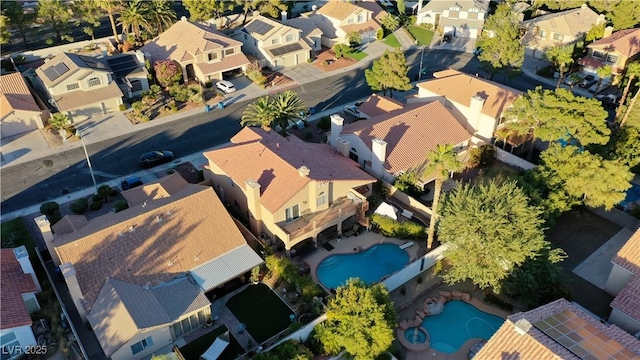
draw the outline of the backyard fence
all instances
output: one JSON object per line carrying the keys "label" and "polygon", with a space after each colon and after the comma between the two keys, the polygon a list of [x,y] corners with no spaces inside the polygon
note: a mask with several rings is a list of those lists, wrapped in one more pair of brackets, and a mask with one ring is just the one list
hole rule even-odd
{"label": "backyard fence", "polygon": [[382,181],[383,186],[389,190],[389,194],[388,196],[413,209],[417,213],[428,219],[431,219],[432,212],[430,208],[425,205],[414,198],[396,188],[396,187],[384,181]]}
{"label": "backyard fence", "polygon": [[590,212],[591,212],[616,224],[627,229],[634,230],[640,227],[640,219],[638,219],[633,216],[615,208],[608,211],[601,207],[599,208],[588,208]]}
{"label": "backyard fence", "polygon": [[524,170],[529,170],[535,167],[535,165],[525,160],[506,151],[495,146],[496,152],[496,158],[500,161],[516,167],[520,168]]}

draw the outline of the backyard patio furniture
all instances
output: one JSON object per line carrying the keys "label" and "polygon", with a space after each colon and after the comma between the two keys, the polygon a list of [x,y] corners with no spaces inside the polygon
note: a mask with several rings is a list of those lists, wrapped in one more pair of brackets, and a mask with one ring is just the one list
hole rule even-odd
{"label": "backyard patio furniture", "polygon": [[360,226],[358,223],[354,223],[352,227],[344,232],[343,233],[345,236],[346,237],[353,235],[357,236],[359,234],[359,230]]}

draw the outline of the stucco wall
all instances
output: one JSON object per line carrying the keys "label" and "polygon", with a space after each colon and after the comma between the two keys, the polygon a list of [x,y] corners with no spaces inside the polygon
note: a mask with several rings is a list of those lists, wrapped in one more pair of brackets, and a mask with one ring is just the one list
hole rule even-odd
{"label": "stucco wall", "polygon": [[[31,326],[28,325],[6,329],[0,329],[0,337],[1,337],[10,333],[13,332],[20,345],[20,349],[6,349],[13,354],[16,354],[21,351],[23,352],[27,346],[32,346],[37,345],[37,343],[31,328]],[[1,344],[4,346],[5,344]],[[4,360],[4,354],[3,357]]]}
{"label": "stucco wall", "polygon": [[[173,340],[171,335],[170,326],[166,326],[151,330],[143,331],[139,333],[114,353],[110,358],[113,360],[141,359],[150,355],[156,351],[170,344]],[[152,336],[153,346],[149,347],[134,355],[132,352],[131,346],[150,336]]]}
{"label": "stucco wall", "polygon": [[617,296],[624,287],[632,278],[634,274],[614,263],[610,273],[604,288],[605,291],[611,295]]}
{"label": "stucco wall", "polygon": [[633,335],[639,331],[640,331],[640,322],[633,319],[617,309],[613,308],[608,320],[609,322],[614,324]]}
{"label": "stucco wall", "polygon": [[500,148],[494,147],[496,150],[496,158],[500,161],[519,168],[526,170],[533,169],[535,165]]}

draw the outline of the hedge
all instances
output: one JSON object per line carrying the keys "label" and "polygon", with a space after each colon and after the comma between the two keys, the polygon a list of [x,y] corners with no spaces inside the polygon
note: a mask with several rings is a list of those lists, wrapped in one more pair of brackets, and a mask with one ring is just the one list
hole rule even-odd
{"label": "hedge", "polygon": [[88,200],[85,198],[79,198],[71,203],[70,206],[70,210],[75,214],[83,214],[87,209],[89,205]]}
{"label": "hedge", "polygon": [[384,215],[374,214],[371,217],[371,221],[379,227],[383,235],[391,237],[402,238],[406,238],[410,237],[415,238],[426,238],[426,229],[424,226],[408,221],[404,222],[400,222]]}
{"label": "hedge", "polygon": [[45,215],[51,215],[55,213],[59,209],[59,205],[55,202],[46,202],[40,205],[40,212]]}

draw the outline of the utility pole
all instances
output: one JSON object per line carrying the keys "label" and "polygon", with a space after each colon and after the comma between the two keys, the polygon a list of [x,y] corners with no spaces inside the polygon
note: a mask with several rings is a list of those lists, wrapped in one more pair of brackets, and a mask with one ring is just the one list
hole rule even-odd
{"label": "utility pole", "polygon": [[93,183],[96,195],[97,193],[98,195],[98,189],[95,177],[93,172],[91,163],[82,134],[81,130],[77,127],[76,130],[80,136],[80,138],[85,155],[86,159],[89,169]]}
{"label": "utility pole", "polygon": [[420,64],[418,77],[418,81],[422,80],[421,79],[421,77],[423,70],[423,55],[425,46],[423,45],[422,47],[420,60]]}

